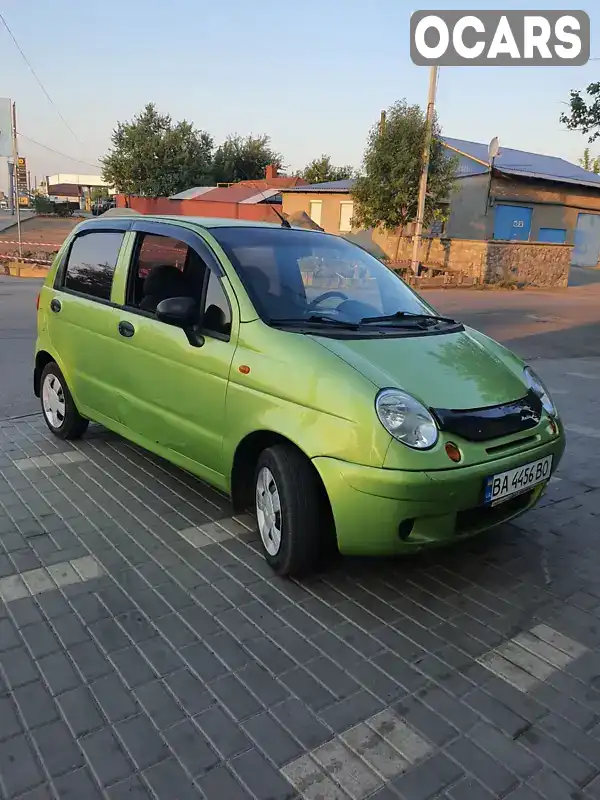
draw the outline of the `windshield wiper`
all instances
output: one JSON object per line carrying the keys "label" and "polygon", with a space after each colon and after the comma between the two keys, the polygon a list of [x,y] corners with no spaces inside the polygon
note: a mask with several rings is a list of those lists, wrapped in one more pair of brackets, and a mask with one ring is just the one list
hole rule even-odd
{"label": "windshield wiper", "polygon": [[359,323],[348,322],[335,319],[326,315],[312,314],[303,318],[284,318],[270,319],[268,324],[275,325],[296,325],[301,326],[312,323],[329,325],[346,328],[354,329],[358,328]]}
{"label": "windshield wiper", "polygon": [[443,323],[451,325],[460,325],[457,321],[451,318],[434,315],[424,314],[417,314],[410,312],[399,311],[392,314],[373,317],[368,317],[360,319],[360,324],[368,324],[393,321],[394,322],[400,322],[402,321],[419,323],[420,322],[437,324],[438,323]]}

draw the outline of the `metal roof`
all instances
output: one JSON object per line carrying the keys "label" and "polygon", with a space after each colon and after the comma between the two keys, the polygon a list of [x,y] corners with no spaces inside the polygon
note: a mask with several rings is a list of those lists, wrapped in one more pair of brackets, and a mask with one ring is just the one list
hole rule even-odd
{"label": "metal roof", "polygon": [[281,189],[266,189],[261,192],[258,192],[249,197],[240,201],[239,200],[240,204],[255,204],[263,202],[269,199],[281,194]]}
{"label": "metal roof", "polygon": [[[503,173],[542,180],[586,186],[600,189],[600,176],[586,170],[561,158],[501,147],[500,151],[494,162],[494,167]],[[447,146],[448,150],[458,157],[456,178],[460,178],[489,173],[488,154],[488,145],[444,136],[443,141]],[[350,193],[354,181],[350,179],[296,187],[282,190],[282,192],[323,193]]]}
{"label": "metal roof", "polygon": [[[500,171],[505,173],[544,180],[589,186],[600,189],[600,176],[586,170],[561,158],[507,148],[500,146],[499,154],[494,161],[494,167]],[[449,146],[471,158],[460,157],[461,162],[476,159],[472,161],[473,169],[483,172],[487,172],[488,156],[488,145],[459,139],[444,137],[444,142]],[[476,170],[466,174],[478,174]],[[484,161],[485,165],[478,164],[478,161]]]}
{"label": "metal roof", "polygon": [[173,195],[169,199],[183,200],[186,199],[195,199],[207,192],[211,191],[218,187],[214,186],[204,186],[200,187],[193,187],[189,189]]}
{"label": "metal roof", "polygon": [[349,193],[354,182],[353,178],[345,180],[335,181],[299,186],[291,188],[284,188],[279,191],[283,192],[298,192],[305,193],[309,192],[332,193]]}

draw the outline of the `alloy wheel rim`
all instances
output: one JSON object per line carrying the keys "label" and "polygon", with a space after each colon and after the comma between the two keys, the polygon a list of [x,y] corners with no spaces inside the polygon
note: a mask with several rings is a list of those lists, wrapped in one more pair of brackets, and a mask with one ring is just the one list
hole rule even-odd
{"label": "alloy wheel rim", "polygon": [[278,488],[272,473],[267,467],[262,467],[258,474],[256,484],[256,509],[259,532],[265,549],[270,556],[275,556],[279,551],[281,544],[281,502]]}
{"label": "alloy wheel rim", "polygon": [[57,376],[50,373],[45,377],[42,388],[42,405],[44,414],[51,427],[55,429],[60,428],[64,421],[66,412],[66,402],[63,388],[61,383]]}

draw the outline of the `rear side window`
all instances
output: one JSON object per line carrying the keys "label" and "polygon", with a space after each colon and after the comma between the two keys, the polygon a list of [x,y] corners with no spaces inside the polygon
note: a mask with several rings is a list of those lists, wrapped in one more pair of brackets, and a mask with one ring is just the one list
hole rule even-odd
{"label": "rear side window", "polygon": [[117,232],[100,231],[81,235],[76,238],[70,250],[64,275],[63,288],[101,300],[110,300],[112,283],[120,249],[125,233]]}
{"label": "rear side window", "polygon": [[132,265],[130,269],[127,292],[127,305],[152,313],[156,311],[156,306],[161,299],[174,296],[190,296],[200,300],[204,283],[206,266],[198,254],[183,241],[170,237],[154,234],[138,234]]}
{"label": "rear side window", "polygon": [[164,265],[170,265],[182,270],[185,265],[188,251],[188,247],[183,241],[168,237],[150,234],[144,234],[138,252],[137,260],[138,270],[138,277],[145,278],[153,268]]}

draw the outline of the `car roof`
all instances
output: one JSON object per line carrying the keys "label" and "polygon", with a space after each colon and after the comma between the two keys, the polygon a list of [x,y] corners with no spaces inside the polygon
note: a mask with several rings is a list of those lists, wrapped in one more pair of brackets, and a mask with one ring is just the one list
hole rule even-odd
{"label": "car roof", "polygon": [[[103,225],[112,225],[129,221],[133,222],[142,220],[146,222],[180,225],[188,225],[207,230],[230,227],[253,229],[280,229],[284,226],[279,223],[274,223],[226,218],[212,218],[195,216],[173,215],[142,214],[134,213],[116,217],[111,215],[109,218],[108,214],[86,220],[82,224],[86,229]],[[328,236],[327,232],[311,230],[299,226],[291,225],[292,230]]]}
{"label": "car roof", "polygon": [[229,218],[213,218],[193,216],[165,215],[144,215],[145,218],[150,218],[154,221],[158,221],[183,222],[207,229],[223,227],[228,227],[277,228],[281,227],[281,223],[274,223],[258,221],[233,219]]}

